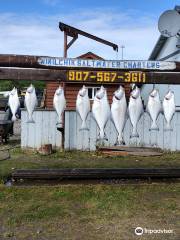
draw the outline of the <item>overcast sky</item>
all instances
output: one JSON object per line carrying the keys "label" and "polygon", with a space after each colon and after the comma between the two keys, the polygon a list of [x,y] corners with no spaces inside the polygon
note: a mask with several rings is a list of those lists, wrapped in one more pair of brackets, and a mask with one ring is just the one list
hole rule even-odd
{"label": "overcast sky", "polygon": [[[80,0],[33,0],[29,1],[21,0],[8,0],[1,1],[0,14],[0,54],[19,54],[38,55],[59,56],[63,56],[63,33],[59,31],[58,25],[59,21],[63,22],[120,45],[125,45],[124,56],[125,59],[148,59],[149,56],[159,36],[157,26],[158,18],[162,12],[169,9],[173,9],[176,5],[180,5],[180,1],[168,0],[101,0],[84,1]],[[83,37],[80,37],[68,52],[68,57],[75,57],[87,52],[91,51],[107,59],[121,59],[121,47],[118,53],[114,52],[111,48]]]}

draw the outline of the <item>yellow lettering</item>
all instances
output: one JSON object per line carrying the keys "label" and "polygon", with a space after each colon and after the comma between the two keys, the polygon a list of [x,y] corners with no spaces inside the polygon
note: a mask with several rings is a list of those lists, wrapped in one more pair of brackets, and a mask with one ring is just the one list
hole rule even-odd
{"label": "yellow lettering", "polygon": [[[97,82],[112,82],[116,81],[117,77],[119,80],[120,78],[126,82],[141,83],[141,82],[145,83],[146,81],[146,73],[142,72],[126,72],[125,71],[124,76],[117,76],[117,72],[101,72],[97,71],[96,75],[93,76],[93,79],[97,78]],[[90,73],[92,72],[86,71],[71,71],[71,69],[68,73],[68,80],[71,81],[88,81],[90,77],[91,79]]]}
{"label": "yellow lettering", "polygon": [[86,81],[87,80],[89,76],[89,72],[83,72],[84,76],[83,80]]}
{"label": "yellow lettering", "polygon": [[117,73],[113,72],[111,73],[112,79],[111,77],[111,82],[114,82],[117,76]]}
{"label": "yellow lettering", "polygon": [[132,82],[138,82],[138,73],[132,73],[131,76]]}
{"label": "yellow lettering", "polygon": [[73,71],[69,71],[69,80],[70,80],[74,81],[75,79],[75,72]]}
{"label": "yellow lettering", "polygon": [[126,73],[124,74],[125,76],[125,82],[131,82],[131,73]]}
{"label": "yellow lettering", "polygon": [[97,72],[97,80],[98,82],[102,82],[103,80],[103,73],[101,72]]}
{"label": "yellow lettering", "polygon": [[110,73],[108,72],[104,72],[104,80],[105,82],[109,82],[110,80]]}
{"label": "yellow lettering", "polygon": [[82,72],[78,71],[76,73],[76,80],[78,81],[82,81]]}
{"label": "yellow lettering", "polygon": [[144,73],[142,73],[142,76],[143,80],[142,80],[145,84],[146,80],[146,74]]}

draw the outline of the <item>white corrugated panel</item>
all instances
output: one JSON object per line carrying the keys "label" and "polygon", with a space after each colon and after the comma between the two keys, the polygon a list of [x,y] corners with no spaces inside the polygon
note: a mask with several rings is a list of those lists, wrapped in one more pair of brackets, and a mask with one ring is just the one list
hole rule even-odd
{"label": "white corrugated panel", "polygon": [[[164,117],[161,113],[158,120],[159,131],[149,131],[151,124],[150,116],[146,113],[143,114],[138,124],[138,128],[139,138],[130,138],[131,132],[131,125],[129,119],[127,119],[124,131],[124,137],[126,146],[138,146],[155,147],[159,147],[165,150],[169,150],[173,151],[180,150],[180,112],[177,111],[174,116],[172,122],[173,131],[164,131],[165,123]],[[65,142],[64,146],[66,150],[71,150],[75,149],[82,150],[96,150],[96,148],[99,130],[98,129],[95,121],[90,112],[87,120],[89,131],[79,131],[81,125],[81,121],[79,115],[74,111],[65,111]],[[117,133],[113,124],[112,121],[108,121],[105,130],[108,141],[104,141],[104,145],[108,146],[112,146],[116,143]]]}
{"label": "white corrugated panel", "polygon": [[57,129],[57,124],[56,126],[57,120],[57,115],[55,111],[47,110],[36,110],[33,114],[33,118],[35,122],[36,123],[27,123],[27,112],[24,110],[22,110],[21,117],[21,147],[24,148],[28,148],[39,149],[42,145],[47,144],[52,144],[53,148],[61,148],[62,144],[62,138],[61,134]]}

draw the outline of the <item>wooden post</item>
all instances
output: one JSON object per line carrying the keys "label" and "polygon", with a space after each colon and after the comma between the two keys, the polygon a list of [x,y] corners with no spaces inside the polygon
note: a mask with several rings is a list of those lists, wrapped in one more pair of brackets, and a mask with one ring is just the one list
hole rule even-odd
{"label": "wooden post", "polygon": [[67,58],[67,34],[64,30],[64,58]]}
{"label": "wooden post", "polygon": [[[64,147],[65,135],[65,130],[64,132],[65,126],[65,111],[63,112],[62,121],[62,132],[61,130],[62,138],[62,148],[64,151]],[[62,84],[62,86],[64,91],[65,97],[66,95],[66,91],[65,93],[66,89],[65,87],[66,85],[64,81]]]}
{"label": "wooden post", "polygon": [[43,155],[48,155],[52,154],[52,144],[44,144],[46,145],[42,145],[39,149],[39,153]]}

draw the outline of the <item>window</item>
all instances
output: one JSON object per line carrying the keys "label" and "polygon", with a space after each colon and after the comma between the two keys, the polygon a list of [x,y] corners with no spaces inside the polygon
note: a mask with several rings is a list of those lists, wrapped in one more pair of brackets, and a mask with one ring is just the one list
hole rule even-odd
{"label": "window", "polygon": [[94,98],[96,94],[96,92],[101,88],[97,87],[87,87],[88,91],[88,95],[90,100],[94,100]]}

